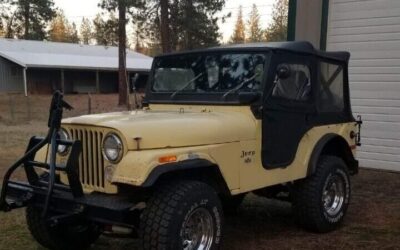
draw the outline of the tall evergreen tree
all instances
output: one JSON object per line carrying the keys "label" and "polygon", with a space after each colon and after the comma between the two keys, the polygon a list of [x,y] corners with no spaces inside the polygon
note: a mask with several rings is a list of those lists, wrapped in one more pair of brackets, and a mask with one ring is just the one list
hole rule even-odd
{"label": "tall evergreen tree", "polygon": [[3,1],[4,0],[0,0],[0,13],[3,13],[1,14],[0,15],[0,37],[4,37],[6,32],[5,29],[5,24],[3,18],[4,20],[4,14],[3,14],[5,11],[5,7]]}
{"label": "tall evergreen tree", "polygon": [[68,37],[67,42],[74,43],[78,43],[80,42],[80,38],[79,37],[77,28],[75,23],[73,21],[72,25],[68,25],[67,34],[68,34],[67,39]]}
{"label": "tall evergreen tree", "polygon": [[4,35],[5,38],[15,38],[16,36],[20,31],[16,23],[15,13],[11,13],[11,14],[6,16],[4,19],[5,26],[4,29],[5,34]]}
{"label": "tall evergreen tree", "polygon": [[84,17],[82,20],[80,28],[81,41],[82,39],[83,44],[90,44],[91,39],[92,41],[93,34],[91,22],[90,23],[89,19]]}
{"label": "tall evergreen tree", "polygon": [[160,0],[160,18],[156,17],[160,22],[160,27],[161,41],[162,49],[164,53],[169,52],[172,50],[171,46],[170,25],[170,20],[169,16],[170,6],[169,0]]}
{"label": "tall evergreen tree", "polygon": [[260,16],[256,5],[254,4],[253,4],[249,19],[247,23],[248,25],[248,33],[247,38],[248,42],[259,42],[263,40],[263,31],[260,26]]}
{"label": "tall evergreen tree", "polygon": [[267,41],[285,41],[287,40],[287,36],[288,14],[288,4],[289,0],[276,0],[273,7],[272,17],[272,21],[268,28],[267,28],[265,36]]}
{"label": "tall evergreen tree", "polygon": [[178,48],[186,49],[190,49],[214,46],[219,44],[218,39],[220,36],[218,22],[219,18],[215,15],[222,9],[225,4],[225,0],[209,0],[205,1],[195,0],[189,0],[185,1],[181,1],[182,5],[180,8],[182,15],[177,15],[183,19],[181,22],[183,24],[181,30],[179,30],[179,35]]}
{"label": "tall evergreen tree", "polygon": [[118,11],[118,35],[119,61],[119,105],[129,105],[129,99],[128,82],[126,68],[126,40],[127,42],[126,35],[127,13],[130,8],[135,8],[140,7],[144,4],[144,0],[101,0],[100,7],[110,12]]}
{"label": "tall evergreen tree", "polygon": [[5,37],[5,33],[7,33],[5,31],[4,24],[2,19],[0,19],[0,37]]}
{"label": "tall evergreen tree", "polygon": [[79,43],[79,39],[78,34],[75,23],[70,24],[69,22],[62,11],[61,11],[57,13],[56,17],[52,20],[50,24],[49,35],[49,40],[51,41],[58,42]]}
{"label": "tall evergreen tree", "polygon": [[160,45],[163,52],[168,52],[172,50],[183,50],[210,46],[217,45],[220,35],[217,22],[225,17],[216,16],[222,9],[225,4],[225,0],[188,0],[184,1],[176,0],[151,0],[146,2],[147,5],[144,14],[148,27],[146,31],[150,32],[149,36],[153,42],[153,46],[157,44],[157,39],[161,37]]}
{"label": "tall evergreen tree", "polygon": [[240,6],[239,9],[236,23],[235,25],[234,32],[231,38],[231,43],[244,43],[246,39],[245,32],[245,25],[243,19],[243,13],[242,6]]}
{"label": "tall evergreen tree", "polygon": [[66,18],[63,12],[59,12],[56,16],[51,22],[50,24],[49,35],[49,40],[55,42],[66,42],[67,40],[68,32],[67,34],[68,24]]}
{"label": "tall evergreen tree", "polygon": [[102,18],[100,14],[97,14],[93,22],[94,31],[93,36],[94,39],[98,45],[111,46],[118,46],[118,20],[115,16],[114,13],[110,13],[110,15],[109,19],[105,20]]}
{"label": "tall evergreen tree", "polygon": [[16,25],[15,29],[18,37],[21,38],[33,40],[42,40],[46,38],[46,27],[48,23],[56,14],[53,0],[34,0],[36,1],[28,0],[3,0],[17,10],[13,19],[13,25]]}

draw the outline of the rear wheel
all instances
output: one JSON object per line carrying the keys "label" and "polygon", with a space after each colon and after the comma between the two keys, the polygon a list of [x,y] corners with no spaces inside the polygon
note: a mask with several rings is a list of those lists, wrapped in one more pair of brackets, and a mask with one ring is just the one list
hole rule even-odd
{"label": "rear wheel", "polygon": [[315,173],[306,179],[298,182],[295,189],[294,204],[294,212],[298,223],[307,229],[317,232],[328,232],[337,228],[342,222],[346,213],[349,204],[351,191],[350,180],[347,167],[343,160],[334,156],[321,156]]}
{"label": "rear wheel", "polygon": [[82,222],[67,224],[59,224],[51,227],[46,220],[42,218],[42,209],[29,205],[26,211],[26,218],[29,230],[36,241],[47,249],[68,250],[77,250],[86,249],[97,240],[100,235],[100,231],[98,226],[86,222]]}
{"label": "rear wheel", "polygon": [[219,249],[221,242],[222,224],[223,214],[220,202],[216,193],[211,187],[204,183],[195,181],[183,181],[176,183],[162,186],[155,192],[153,197],[147,203],[147,205],[141,216],[141,227],[143,247],[144,250],[155,249],[176,250]]}

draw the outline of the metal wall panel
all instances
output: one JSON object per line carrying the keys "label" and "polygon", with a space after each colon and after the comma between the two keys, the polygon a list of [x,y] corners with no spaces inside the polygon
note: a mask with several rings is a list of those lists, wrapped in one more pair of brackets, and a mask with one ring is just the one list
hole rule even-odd
{"label": "metal wall panel", "polygon": [[350,74],[350,83],[353,112],[363,116],[364,124],[362,132],[363,144],[358,155],[362,166],[367,167],[400,171],[400,0],[330,0],[328,23],[327,50],[346,50],[351,52],[351,58],[349,70]]}
{"label": "metal wall panel", "polygon": [[0,91],[1,93],[8,92],[19,92],[23,93],[24,89],[23,82],[23,71],[22,67],[9,61],[5,59],[0,56]]}

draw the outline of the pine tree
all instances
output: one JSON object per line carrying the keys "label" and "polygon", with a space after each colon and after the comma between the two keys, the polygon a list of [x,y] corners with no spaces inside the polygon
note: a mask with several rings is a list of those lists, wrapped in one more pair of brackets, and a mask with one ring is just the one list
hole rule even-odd
{"label": "pine tree", "polygon": [[69,22],[62,11],[61,11],[57,13],[56,17],[52,20],[50,24],[49,35],[49,40],[55,42],[80,43],[79,42],[78,31],[77,31],[75,23],[70,24]]}
{"label": "pine tree", "polygon": [[184,50],[218,45],[220,36],[218,24],[218,20],[222,20],[227,16],[218,15],[225,4],[225,0],[188,0],[184,1],[176,0],[150,0],[146,2],[146,7],[142,14],[144,22],[144,31],[149,39],[150,49],[151,53],[159,51],[167,52],[177,50]]}
{"label": "pine tree", "polygon": [[56,16],[51,22],[50,24],[49,35],[49,40],[55,42],[66,42],[68,39],[68,24],[65,16],[63,12],[59,12]]}
{"label": "pine tree", "polygon": [[288,1],[290,0],[276,0],[276,1],[273,7],[272,17],[272,21],[266,31],[265,37],[267,41],[286,41],[287,39],[287,35],[288,13]]}
{"label": "pine tree", "polygon": [[94,29],[93,37],[96,43],[96,44],[100,45],[109,46],[117,46],[118,44],[118,20],[112,12],[108,20],[104,20],[99,13],[98,13],[93,21],[93,25]]}
{"label": "pine tree", "polygon": [[4,37],[6,32],[5,31],[4,24],[2,19],[0,19],[0,37]]}
{"label": "pine tree", "polygon": [[13,31],[9,30],[8,34],[9,33],[14,33],[20,38],[35,40],[41,40],[45,39],[47,35],[46,30],[48,23],[56,14],[53,0],[34,0],[36,1],[28,0],[4,0],[5,3],[10,4],[12,8],[15,8],[15,12],[9,20],[12,18],[11,26],[8,27],[13,27]]}
{"label": "pine tree", "polygon": [[15,13],[11,13],[13,14],[7,15],[4,19],[5,24],[4,31],[4,37],[7,38],[15,38],[21,31],[17,25],[15,19]]}
{"label": "pine tree", "polygon": [[253,4],[249,19],[247,23],[248,25],[248,41],[251,42],[261,42],[263,39],[263,32],[261,28],[260,27],[260,16],[256,5],[254,4]]}
{"label": "pine tree", "polygon": [[126,35],[127,14],[130,8],[140,7],[144,4],[144,0],[101,0],[100,7],[110,12],[118,11],[118,30],[119,66],[119,105],[129,105],[129,98],[127,86],[128,86],[128,82],[126,70],[126,46],[127,48]]}
{"label": "pine tree", "polygon": [[239,8],[237,20],[235,25],[234,32],[231,38],[231,43],[244,43],[246,39],[245,34],[245,25],[243,19],[243,15],[242,6],[239,7]]}
{"label": "pine tree", "polygon": [[68,25],[67,34],[67,42],[74,43],[79,43],[80,41],[78,34],[77,28],[75,23],[73,21],[72,25]]}
{"label": "pine tree", "polygon": [[92,41],[93,34],[92,30],[92,26],[88,18],[83,18],[82,21],[80,28],[80,33],[83,44],[90,44],[91,39]]}
{"label": "pine tree", "polygon": [[215,15],[222,9],[225,4],[225,0],[208,0],[204,1],[196,0],[189,0],[185,1],[176,1],[180,4],[179,9],[182,14],[178,15],[182,20],[178,20],[178,23],[182,23],[180,31],[178,28],[179,35],[178,38],[179,38],[177,46],[185,50],[205,47],[214,46],[219,44],[218,39],[220,37],[219,28],[217,22],[221,19]]}

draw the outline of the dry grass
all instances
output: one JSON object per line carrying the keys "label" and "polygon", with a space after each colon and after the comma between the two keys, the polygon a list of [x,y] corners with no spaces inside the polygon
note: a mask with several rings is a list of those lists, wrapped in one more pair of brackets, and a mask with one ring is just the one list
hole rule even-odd
{"label": "dry grass", "polygon": [[[226,218],[224,249],[237,250],[246,249],[250,250],[257,249],[394,249],[400,249],[400,174],[367,170],[363,170],[353,178],[353,192],[352,201],[343,227],[333,233],[325,234],[315,234],[307,232],[295,226],[289,204],[248,195],[237,216]],[[40,96],[31,100],[34,117],[31,122],[26,121],[23,107],[19,107],[19,116],[12,121],[6,116],[7,109],[5,105],[9,99],[0,97],[0,141],[0,176],[3,176],[5,170],[16,158],[22,154],[30,136],[46,133],[46,120],[49,97]],[[31,237],[26,227],[23,209],[9,213],[0,213],[0,249],[12,250],[17,249],[34,250],[41,249]],[[138,249],[138,240],[117,239],[102,237],[92,249]],[[110,95],[94,96],[94,113],[108,110],[116,105],[116,96]],[[68,96],[67,98],[77,109],[72,113],[67,114],[68,116],[86,113],[85,109],[87,100],[86,96]]]}

